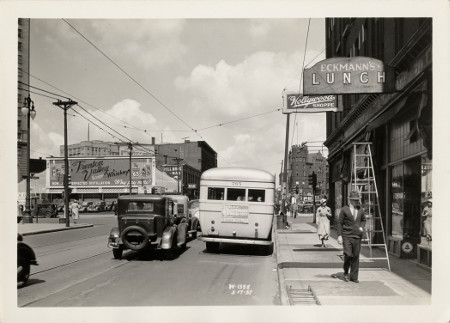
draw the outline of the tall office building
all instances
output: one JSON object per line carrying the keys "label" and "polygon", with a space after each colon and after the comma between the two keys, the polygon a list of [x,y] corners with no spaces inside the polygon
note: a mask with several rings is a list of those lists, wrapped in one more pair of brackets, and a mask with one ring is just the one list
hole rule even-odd
{"label": "tall office building", "polygon": [[390,92],[362,94],[342,94],[343,112],[333,113],[327,111],[327,138],[325,144],[329,151],[328,160],[330,167],[330,188],[331,206],[337,214],[346,201],[350,189],[349,181],[351,176],[353,155],[352,147],[354,142],[372,142],[372,152],[383,220],[390,253],[399,257],[416,258],[419,266],[431,267],[431,241],[426,239],[426,229],[422,210],[432,196],[431,178],[432,170],[432,18],[326,18],[326,59],[337,57],[352,58],[357,56],[377,59],[395,70],[394,80],[390,86],[396,89]]}

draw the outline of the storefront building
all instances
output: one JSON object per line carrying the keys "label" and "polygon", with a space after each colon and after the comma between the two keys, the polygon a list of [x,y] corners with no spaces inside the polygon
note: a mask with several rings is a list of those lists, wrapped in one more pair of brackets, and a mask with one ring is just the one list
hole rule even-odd
{"label": "storefront building", "polygon": [[353,142],[371,142],[376,181],[378,190],[381,214],[390,254],[400,257],[416,259],[419,266],[428,269],[432,266],[432,247],[431,212],[425,215],[424,210],[432,196],[432,20],[428,18],[326,18],[326,31],[327,58],[338,57],[372,57],[395,69],[395,90],[384,93],[356,94],[348,94],[338,95],[344,112],[331,113],[327,111],[327,138],[325,144],[329,150],[329,185],[330,203],[336,217],[346,200],[349,192],[353,157]]}

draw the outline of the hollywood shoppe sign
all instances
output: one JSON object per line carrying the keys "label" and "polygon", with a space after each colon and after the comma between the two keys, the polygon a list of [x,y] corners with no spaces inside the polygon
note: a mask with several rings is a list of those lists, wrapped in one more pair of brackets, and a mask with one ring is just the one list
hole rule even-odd
{"label": "hollywood shoppe sign", "polygon": [[320,95],[305,96],[301,94],[292,92],[285,92],[284,97],[285,102],[283,109],[283,113],[300,113],[321,112],[332,111],[332,112],[343,111],[338,106],[337,96],[332,94],[330,95]]}
{"label": "hollywood shoppe sign", "polygon": [[303,95],[347,94],[382,93],[395,92],[395,73],[393,68],[387,66],[380,60],[368,57],[336,57],[334,58],[326,59],[319,62],[310,68],[304,70]]}
{"label": "hollywood shoppe sign", "polygon": [[[75,187],[120,186],[129,185],[130,177],[130,160],[126,157],[106,157],[104,158],[69,158],[69,173],[71,176],[71,187]],[[131,174],[132,184],[137,185],[155,185],[155,158],[150,158],[138,157],[131,160]],[[64,174],[64,159],[60,158],[47,159],[47,187],[52,187],[63,186]]]}

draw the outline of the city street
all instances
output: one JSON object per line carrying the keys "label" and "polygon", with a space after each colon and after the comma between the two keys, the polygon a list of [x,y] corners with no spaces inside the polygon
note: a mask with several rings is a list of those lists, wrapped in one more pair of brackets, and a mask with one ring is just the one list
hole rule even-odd
{"label": "city street", "polygon": [[[110,249],[106,245],[108,235],[111,227],[115,225],[116,217],[109,213],[81,214],[81,222],[93,223],[94,227],[65,231],[25,236],[24,239],[36,252],[39,265],[31,267],[31,275],[28,285],[18,291],[18,307],[137,306],[167,306],[244,305],[280,305],[279,297],[275,255],[266,255],[258,248],[230,246],[222,246],[219,254],[208,254],[205,249],[205,244],[197,239],[189,241],[186,250],[178,254],[172,261],[158,251],[145,254],[138,254],[134,252],[125,252],[122,260],[115,260]],[[39,219],[43,221],[51,221],[56,219]]]}

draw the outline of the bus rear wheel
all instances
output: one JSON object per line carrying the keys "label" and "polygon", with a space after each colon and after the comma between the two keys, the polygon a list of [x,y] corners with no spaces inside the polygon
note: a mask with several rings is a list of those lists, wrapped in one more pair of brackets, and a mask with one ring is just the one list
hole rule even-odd
{"label": "bus rear wheel", "polygon": [[218,253],[220,244],[219,242],[206,242],[206,248],[207,252],[212,253]]}

